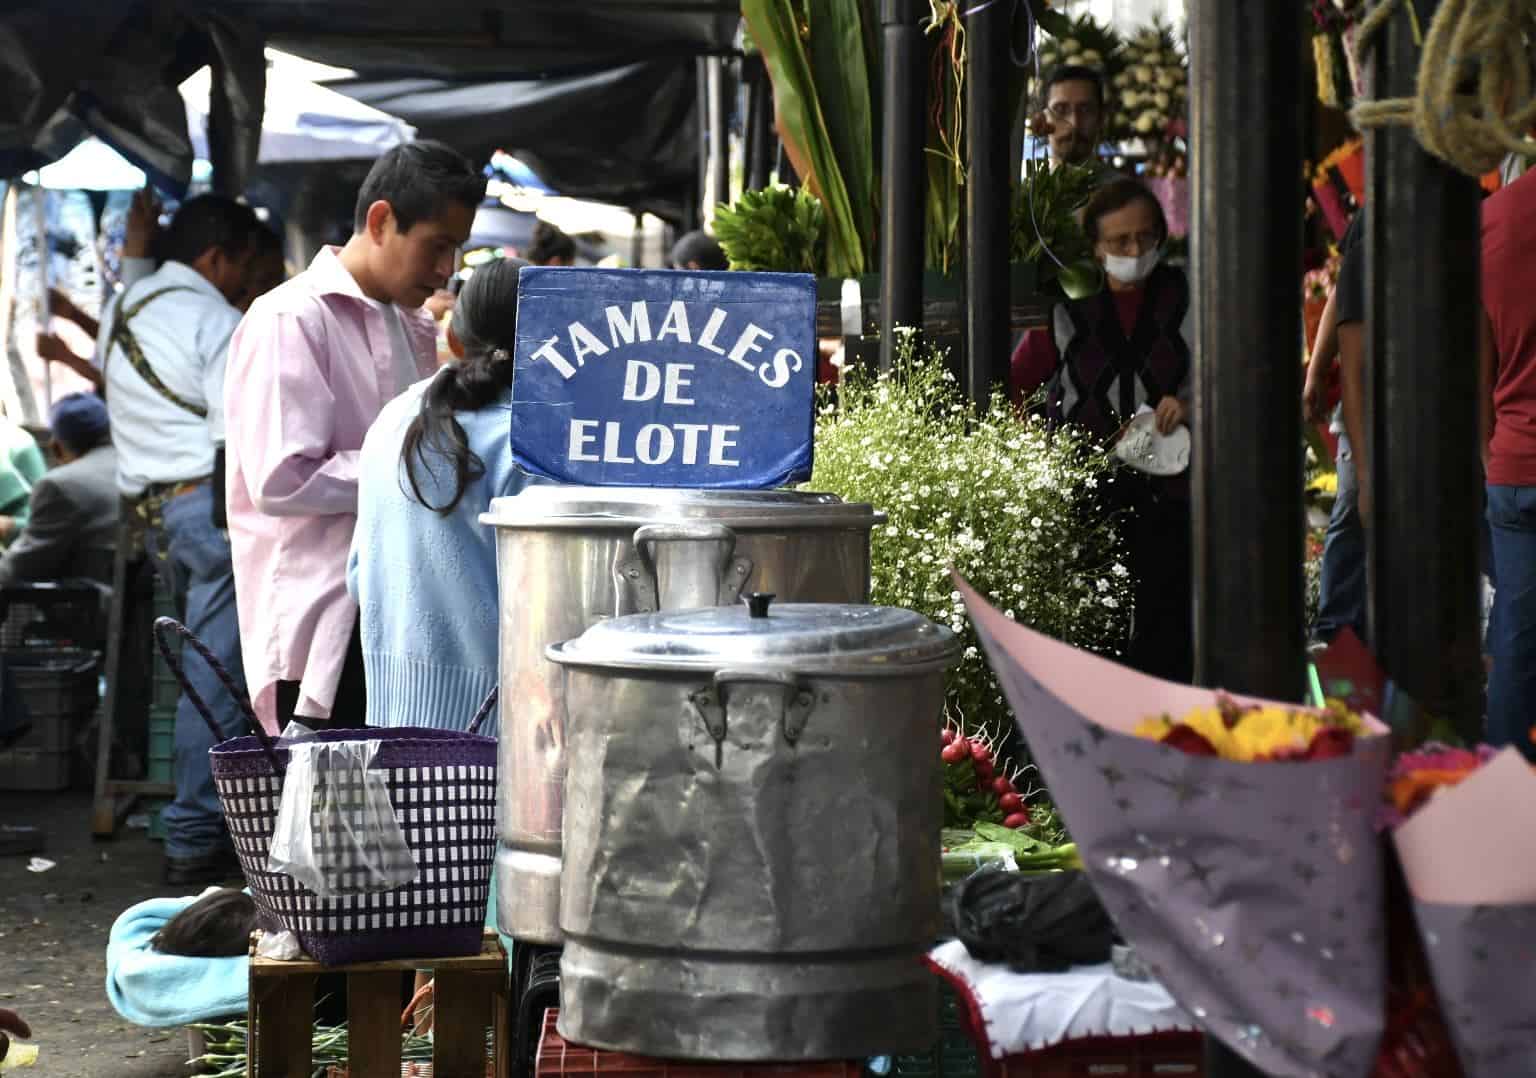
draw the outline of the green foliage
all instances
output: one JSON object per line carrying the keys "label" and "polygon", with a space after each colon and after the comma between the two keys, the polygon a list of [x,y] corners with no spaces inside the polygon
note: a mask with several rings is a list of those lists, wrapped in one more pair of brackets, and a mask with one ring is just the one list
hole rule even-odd
{"label": "green foliage", "polygon": [[946,701],[949,721],[1002,729],[1012,722],[1003,694],[979,650],[975,634],[948,573],[953,566],[1011,618],[1078,646],[1114,655],[1126,639],[1132,590],[1113,524],[1091,504],[1115,467],[1109,457],[1070,427],[1050,432],[1039,419],[1024,416],[999,395],[980,413],[961,395],[940,354],[917,346],[907,334],[894,371],[877,377],[857,368],[846,375],[835,404],[825,404],[818,416],[813,488],[872,504],[890,517],[872,538],[872,601],[916,610],[953,629],[961,638],[964,658],[948,679]]}
{"label": "green foliage", "polygon": [[[861,233],[866,201],[856,190],[850,196],[849,169],[858,178],[857,150],[860,122],[841,118],[834,131],[827,118],[832,110],[853,108],[851,101],[863,89],[863,112],[870,117],[867,60],[860,64],[861,55],[843,57],[847,71],[831,73],[826,57],[810,47],[810,8],[800,0],[742,0],[742,15],[768,69],[774,92],[776,126],[787,152],[803,182],[826,206],[826,259],[813,271],[832,276],[859,276],[866,268],[865,244],[873,242],[873,212],[867,229]],[[835,36],[846,40],[861,23],[857,0],[817,0],[818,26],[824,20]],[[852,156],[848,162],[839,161],[839,150]],[[873,162],[873,150],[866,146],[862,152]]]}
{"label": "green foliage", "polygon": [[826,214],[821,202],[807,190],[778,184],[759,191],[746,191],[734,205],[716,209],[715,234],[734,270],[822,273],[825,258],[826,242]]}
{"label": "green foliage", "polygon": [[1079,222],[1079,212],[1092,194],[1097,182],[1094,173],[1088,168],[1063,164],[1052,170],[1046,162],[1031,162],[1025,178],[1016,195],[1011,218],[1011,258],[1015,261],[1029,261],[1036,264],[1041,284],[1060,275],[1065,285],[1069,274],[1076,274],[1092,280],[1097,278],[1096,264],[1091,246]]}

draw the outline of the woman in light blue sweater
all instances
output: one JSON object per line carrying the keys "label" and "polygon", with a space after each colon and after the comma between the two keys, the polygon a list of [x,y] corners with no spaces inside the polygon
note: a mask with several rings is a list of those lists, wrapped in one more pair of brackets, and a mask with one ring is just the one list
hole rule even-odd
{"label": "woman in light blue sweater", "polygon": [[[529,478],[513,465],[510,443],[511,353],[515,338],[519,259],[504,259],[479,268],[463,288],[450,325],[450,343],[463,356],[386,405],[366,436],[360,455],[358,519],[348,565],[348,589],[360,606],[360,628],[368,691],[367,725],[383,727],[409,725],[464,730],[497,679],[499,609],[494,533],[477,519],[495,497],[516,494]],[[497,736],[494,716],[479,732]]]}

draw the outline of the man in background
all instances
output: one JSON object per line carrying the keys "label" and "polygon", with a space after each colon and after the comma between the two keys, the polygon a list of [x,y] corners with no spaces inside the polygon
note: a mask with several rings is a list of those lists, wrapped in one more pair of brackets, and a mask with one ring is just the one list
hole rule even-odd
{"label": "man in background", "polygon": [[95,394],[77,393],[62,397],[53,407],[50,418],[54,455],[60,464],[43,475],[32,488],[30,517],[23,531],[0,559],[0,588],[14,583],[86,578],[110,585],[118,517],[117,458],[111,442],[107,406]]}
{"label": "man in background", "polygon": [[1101,183],[1115,178],[1116,172],[1097,156],[1105,114],[1105,90],[1102,74],[1095,69],[1076,65],[1062,65],[1053,70],[1046,80],[1042,93],[1042,112],[1036,117],[1036,133],[1047,134],[1051,167],[1064,163],[1088,168],[1098,174]]}
{"label": "man in background", "polygon": [[[217,452],[224,440],[224,379],[227,352],[258,255],[260,225],[251,207],[221,196],[205,195],[184,202],[157,244],[163,262],[157,270],[125,289],[104,311],[96,347],[116,451],[118,491],[145,523],[146,552],[184,611],[183,621],[238,678],[241,662],[230,542],[215,520],[214,472]],[[238,706],[203,663],[188,663],[187,675],[215,715],[217,738],[186,695],[178,703],[174,748],[175,799],[165,810],[165,882],[180,886],[216,882],[239,872],[209,768],[208,751],[216,742],[244,733],[247,724]]]}
{"label": "man in background", "polygon": [[670,261],[673,268],[683,270],[725,270],[729,268],[728,259],[717,241],[701,229],[684,234],[674,245],[670,254]]}
{"label": "man in background", "polygon": [[1496,580],[1493,611],[1488,630],[1488,649],[1493,660],[1488,685],[1486,741],[1496,746],[1513,745],[1529,759],[1536,760],[1531,734],[1536,718],[1536,257],[1536,172],[1528,172],[1484,201],[1482,209],[1482,294],[1484,318],[1481,333],[1481,443],[1487,483],[1487,511]]}

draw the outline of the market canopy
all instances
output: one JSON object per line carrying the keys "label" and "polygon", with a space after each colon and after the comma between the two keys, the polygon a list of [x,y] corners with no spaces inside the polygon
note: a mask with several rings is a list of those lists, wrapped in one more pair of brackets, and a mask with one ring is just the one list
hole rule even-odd
{"label": "market canopy", "polygon": [[416,127],[421,137],[443,140],[479,161],[501,149],[525,161],[547,185],[570,197],[613,203],[674,219],[680,215],[697,167],[696,73],[693,64],[656,60],[577,76],[469,83],[435,79],[345,80],[331,84],[340,92],[395,115]]}
{"label": "market canopy", "polygon": [[[263,165],[374,158],[390,148],[415,138],[415,130],[403,120],[321,85],[301,79],[286,77],[267,81],[257,161]],[[197,155],[206,159],[208,151],[206,131],[210,113],[211,72],[206,69],[192,76],[181,88],[192,146]]]}
{"label": "market canopy", "polygon": [[[239,190],[257,157],[265,79],[263,45],[271,44],[311,60],[348,68],[368,79],[411,77],[461,81],[521,80],[586,73],[648,61],[691,70],[684,58],[731,50],[739,21],[737,0],[442,0],[425,6],[417,0],[202,0],[11,0],[0,24],[0,80],[9,90],[0,97],[0,175],[17,175],[58,158],[92,132],[171,189],[186,187],[194,154],[177,86],[201,67],[211,64],[210,151],[217,187]],[[560,143],[577,139],[579,129],[568,124],[558,129]]]}
{"label": "market canopy", "polygon": [[534,78],[591,71],[648,60],[679,59],[732,50],[740,17],[739,0],[439,0],[425,5],[416,0],[342,0],[320,4],[314,0],[204,0],[208,10],[249,23],[274,46],[311,60],[351,69],[364,77],[413,76],[458,80]]}

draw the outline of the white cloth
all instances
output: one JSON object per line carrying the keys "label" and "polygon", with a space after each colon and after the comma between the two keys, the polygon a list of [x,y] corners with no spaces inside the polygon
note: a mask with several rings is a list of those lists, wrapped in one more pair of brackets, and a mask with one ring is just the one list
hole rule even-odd
{"label": "white cloth", "polygon": [[1115,975],[1110,964],[1075,967],[1063,973],[1016,973],[1005,965],[980,962],[972,958],[962,942],[952,939],[929,953],[929,962],[975,1004],[974,1011],[981,1017],[989,1053],[995,1059],[1036,1050],[1074,1038],[1141,1035],[1156,1032],[1197,1030],[1194,1021],[1159,983],[1128,980]]}
{"label": "white cloth", "polygon": [[[172,483],[209,476],[213,471],[215,447],[224,441],[223,386],[228,343],[242,316],[209,281],[188,265],[168,261],[158,270],[128,287],[108,305],[101,322],[94,361],[105,370],[107,403],[118,460],[118,488],[124,496],[137,497],[150,483]],[[202,418],[167,399],[136,371],[122,349],[114,346],[108,356],[108,341],[120,310],[133,308],[140,300],[164,288],[186,289],[156,297],[131,320],[130,327],[155,375],[178,397],[207,409]]]}

